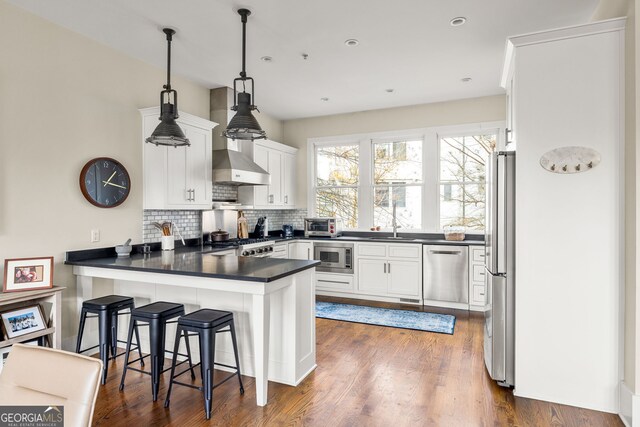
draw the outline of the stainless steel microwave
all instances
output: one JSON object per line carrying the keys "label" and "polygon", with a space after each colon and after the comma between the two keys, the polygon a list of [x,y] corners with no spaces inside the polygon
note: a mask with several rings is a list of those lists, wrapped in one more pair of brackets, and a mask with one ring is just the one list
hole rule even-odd
{"label": "stainless steel microwave", "polygon": [[321,263],[316,269],[316,271],[332,272],[337,273],[353,274],[353,255],[354,243],[339,243],[332,241],[321,242],[317,241],[314,244],[314,259],[320,261]]}
{"label": "stainless steel microwave", "polygon": [[328,217],[324,218],[304,218],[304,233],[305,237],[330,237],[334,238],[339,236],[342,232],[341,225],[341,221],[333,217]]}

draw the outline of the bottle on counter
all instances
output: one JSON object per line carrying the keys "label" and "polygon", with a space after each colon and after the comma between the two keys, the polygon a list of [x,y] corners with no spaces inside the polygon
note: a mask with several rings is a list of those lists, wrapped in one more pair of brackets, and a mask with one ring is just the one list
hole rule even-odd
{"label": "bottle on counter", "polygon": [[249,238],[248,237],[248,225],[247,220],[244,216],[244,212],[240,210],[238,214],[237,229],[238,227],[237,232],[238,238],[243,239]]}

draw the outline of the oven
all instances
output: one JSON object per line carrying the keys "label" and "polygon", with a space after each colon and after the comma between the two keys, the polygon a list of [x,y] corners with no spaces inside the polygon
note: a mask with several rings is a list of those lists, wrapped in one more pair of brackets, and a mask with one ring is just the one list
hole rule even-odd
{"label": "oven", "polygon": [[353,274],[353,255],[354,243],[322,242],[314,242],[314,259],[320,261],[321,263],[315,270],[318,271],[349,274]]}
{"label": "oven", "polygon": [[334,238],[339,236],[341,233],[341,221],[333,217],[329,218],[304,218],[304,233],[305,237],[330,237]]}

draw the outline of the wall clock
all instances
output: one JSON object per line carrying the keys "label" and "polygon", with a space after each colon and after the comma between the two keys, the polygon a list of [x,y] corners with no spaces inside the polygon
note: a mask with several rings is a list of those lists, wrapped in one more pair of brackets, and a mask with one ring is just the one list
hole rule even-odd
{"label": "wall clock", "polygon": [[99,157],[91,160],[85,164],[80,174],[79,182],[82,193],[87,200],[92,204],[98,207],[105,208],[110,208],[118,206],[126,200],[130,192],[130,177],[125,167],[119,162],[111,158],[103,157]]}

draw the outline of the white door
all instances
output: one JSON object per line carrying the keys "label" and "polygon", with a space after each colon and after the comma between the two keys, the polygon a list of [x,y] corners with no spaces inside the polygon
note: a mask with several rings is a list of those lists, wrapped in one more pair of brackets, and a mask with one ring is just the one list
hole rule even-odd
{"label": "white door", "polygon": [[282,206],[283,204],[282,172],[283,162],[283,153],[276,150],[268,150],[268,171],[271,177],[271,183],[269,186],[269,206]]}
{"label": "white door", "polygon": [[210,209],[212,202],[212,174],[211,159],[212,155],[211,130],[189,127],[185,129],[186,134],[190,141],[191,146],[186,149],[187,179],[187,189],[191,191],[190,198],[194,208],[199,207]]}
{"label": "white door", "polygon": [[283,203],[285,207],[295,208],[296,178],[297,180],[296,167],[296,155],[285,153],[283,156],[283,174],[282,172],[284,193],[283,194]]}
{"label": "white door", "polygon": [[[189,191],[187,176],[186,151],[190,148],[184,147],[166,147],[167,153],[167,202],[168,206],[178,208],[188,206],[190,203],[191,194]],[[160,170],[158,174],[162,173]]]}
{"label": "white door", "polygon": [[[269,167],[269,160],[270,150],[257,144],[254,147],[254,162],[259,166],[271,174]],[[254,196],[254,205],[258,207],[265,207],[269,206],[269,186],[265,185],[260,185],[258,186],[253,186]]]}
{"label": "white door", "polygon": [[419,262],[397,261],[389,261],[387,265],[387,272],[389,276],[389,281],[388,292],[391,294],[410,296],[422,299],[422,269]]}
{"label": "white door", "polygon": [[358,289],[361,291],[375,294],[386,295],[387,291],[388,276],[387,271],[387,260],[360,258],[357,263],[358,265]]}

